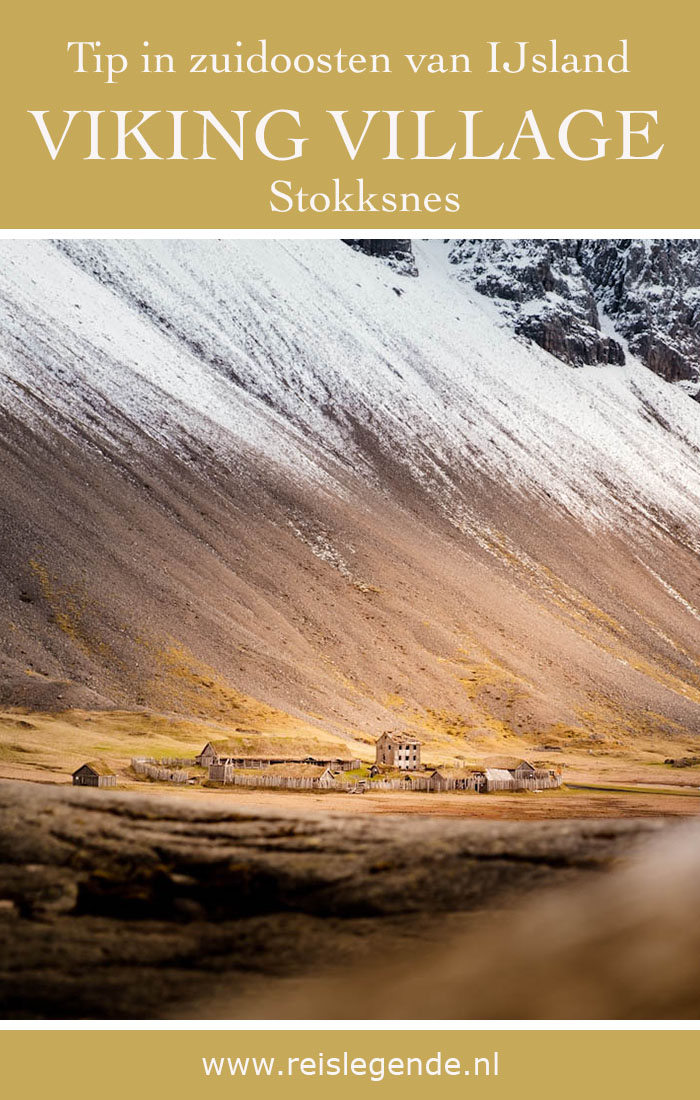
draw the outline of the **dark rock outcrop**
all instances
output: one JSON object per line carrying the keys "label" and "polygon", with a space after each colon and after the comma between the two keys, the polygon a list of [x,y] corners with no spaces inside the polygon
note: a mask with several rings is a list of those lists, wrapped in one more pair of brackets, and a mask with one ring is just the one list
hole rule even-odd
{"label": "dark rock outcrop", "polygon": [[452,243],[449,260],[458,267],[460,277],[474,285],[479,292],[493,298],[519,334],[530,339],[555,356],[572,365],[625,363],[621,342],[604,333],[601,318],[607,315],[618,333],[649,368],[669,382],[681,382],[696,397],[700,378],[700,242],[692,240],[457,240]]}
{"label": "dark rock outcrop", "polygon": [[700,362],[700,242],[693,240],[604,240],[578,242],[581,268],[592,287],[599,305],[614,322],[617,329],[627,340],[630,348],[656,373],[671,382],[698,382]]}
{"label": "dark rock outcrop", "polygon": [[364,240],[348,239],[343,242],[370,256],[381,258],[386,260],[391,268],[398,274],[416,276],[418,272],[410,239],[370,239]]}
{"label": "dark rock outcrop", "polygon": [[558,358],[575,366],[597,364],[622,364],[625,360],[623,349],[617,341],[602,332],[596,299],[579,263],[576,241],[456,240],[450,252],[451,262],[459,266],[461,278],[472,283],[480,293],[496,300],[501,310],[513,324],[517,333],[533,341]]}

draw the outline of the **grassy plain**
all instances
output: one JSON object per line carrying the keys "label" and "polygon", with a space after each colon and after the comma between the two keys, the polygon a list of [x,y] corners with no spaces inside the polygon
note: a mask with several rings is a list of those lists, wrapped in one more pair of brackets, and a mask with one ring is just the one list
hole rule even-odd
{"label": "grassy plain", "polygon": [[[595,751],[577,745],[554,752],[532,741],[514,745],[494,735],[471,747],[468,762],[477,763],[491,754],[505,752],[562,768],[565,784],[561,790],[533,793],[526,792],[480,795],[461,793],[378,792],[355,796],[339,792],[302,792],[246,789],[215,790],[146,781],[150,792],[174,794],[187,798],[234,799],[244,808],[257,811],[264,807],[339,813],[397,813],[513,819],[700,814],[700,766],[678,769],[664,763],[665,757],[688,755],[688,738],[658,747],[648,742],[596,746]],[[72,771],[86,760],[102,759],[117,772],[120,789],[144,790],[144,783],[130,769],[131,756],[190,757],[208,741],[220,742],[241,755],[351,756],[372,760],[372,742],[366,736],[344,739],[297,719],[274,714],[259,731],[150,713],[73,711],[62,713],[31,713],[8,711],[0,713],[0,777],[52,783],[70,783]],[[458,763],[466,757],[452,737],[426,738],[423,757],[429,764]]]}

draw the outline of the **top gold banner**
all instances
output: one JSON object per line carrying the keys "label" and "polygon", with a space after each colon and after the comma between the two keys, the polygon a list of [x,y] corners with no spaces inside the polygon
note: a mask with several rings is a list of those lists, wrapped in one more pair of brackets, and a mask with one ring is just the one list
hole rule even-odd
{"label": "top gold banner", "polygon": [[592,0],[584,6],[557,3],[460,5],[444,0],[422,7],[361,0],[350,6],[275,0],[236,8],[205,0],[193,9],[153,0],[102,6],[86,0],[69,0],[59,5],[16,5],[5,27],[2,106],[5,157],[3,229],[181,230],[351,231],[528,231],[691,230],[696,226],[698,155],[695,131],[698,9],[675,0],[654,12],[628,0]]}

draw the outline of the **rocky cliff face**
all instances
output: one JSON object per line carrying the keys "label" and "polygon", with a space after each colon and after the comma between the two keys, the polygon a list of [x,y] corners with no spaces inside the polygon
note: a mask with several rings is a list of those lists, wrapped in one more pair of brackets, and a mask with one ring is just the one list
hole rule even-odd
{"label": "rocky cliff face", "polygon": [[577,241],[557,241],[462,240],[454,242],[450,255],[451,262],[460,267],[460,276],[473,284],[479,292],[497,301],[501,310],[512,322],[518,334],[531,339],[556,357],[577,366],[599,363],[624,364],[624,352],[619,342],[602,332],[598,308],[593,289],[581,267]]}
{"label": "rocky cliff face", "polygon": [[611,240],[577,242],[581,268],[593,290],[599,306],[614,322],[617,329],[626,339],[630,348],[655,372],[671,382],[686,382],[697,396],[700,367],[700,242],[693,240]]}
{"label": "rocky cliff face", "polygon": [[[457,240],[451,244],[450,260],[458,268],[460,278],[472,284],[481,293],[495,300],[518,334],[534,341],[559,359],[576,366],[600,363],[624,364],[625,355],[619,337],[649,368],[668,381],[682,383],[694,397],[700,389],[700,243],[692,240],[486,240]],[[613,326],[618,339],[604,330]]]}

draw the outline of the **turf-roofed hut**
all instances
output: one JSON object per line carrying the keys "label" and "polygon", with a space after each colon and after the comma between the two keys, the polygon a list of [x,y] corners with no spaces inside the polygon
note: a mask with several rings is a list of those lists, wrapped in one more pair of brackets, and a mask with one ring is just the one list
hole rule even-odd
{"label": "turf-roofed hut", "polygon": [[109,766],[100,761],[93,761],[84,763],[72,773],[73,786],[108,787],[115,787],[117,780],[116,774]]}
{"label": "turf-roofed hut", "polygon": [[485,774],[483,769],[474,767],[462,767],[462,768],[442,766],[434,771],[431,776],[431,789],[438,791],[462,790],[482,791],[485,781]]}

